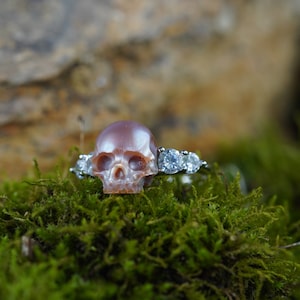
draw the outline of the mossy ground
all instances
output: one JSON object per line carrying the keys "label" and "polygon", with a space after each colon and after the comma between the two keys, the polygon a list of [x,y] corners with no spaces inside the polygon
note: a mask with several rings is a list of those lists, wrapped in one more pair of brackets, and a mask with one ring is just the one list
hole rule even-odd
{"label": "mossy ground", "polygon": [[[102,195],[101,182],[96,179],[79,180],[60,171],[53,175],[44,175],[37,172],[36,178],[19,182],[2,184],[0,191],[0,269],[0,299],[198,299],[291,299],[296,293],[300,278],[300,271],[295,248],[281,248],[295,241],[297,234],[291,235],[292,227],[296,230],[289,216],[289,206],[283,201],[266,199],[259,187],[245,194],[241,191],[239,176],[230,181],[218,167],[214,166],[209,173],[192,175],[192,184],[183,184],[180,175],[172,177],[172,182],[165,176],[157,176],[151,187],[145,189],[143,193],[135,195]],[[27,255],[22,254],[22,236],[31,241],[32,252]]]}

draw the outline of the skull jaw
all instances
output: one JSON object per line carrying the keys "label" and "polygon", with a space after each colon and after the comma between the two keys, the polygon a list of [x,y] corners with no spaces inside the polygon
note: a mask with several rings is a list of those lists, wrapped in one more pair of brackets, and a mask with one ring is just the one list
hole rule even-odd
{"label": "skull jaw", "polygon": [[103,186],[103,193],[106,194],[134,194],[139,193],[144,190],[143,189],[144,184],[144,180],[143,178],[136,182],[131,182],[123,180],[107,181],[102,180]]}

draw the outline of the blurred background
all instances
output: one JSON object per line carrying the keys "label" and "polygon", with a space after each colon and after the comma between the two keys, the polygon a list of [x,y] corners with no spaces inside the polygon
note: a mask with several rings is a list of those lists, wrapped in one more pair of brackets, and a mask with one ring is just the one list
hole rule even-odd
{"label": "blurred background", "polygon": [[300,36],[300,0],[151,0],[84,0],[1,0],[0,7],[0,179],[20,178],[31,173],[33,158],[37,160],[42,171],[52,170],[60,158],[67,157],[74,146],[79,147],[81,152],[87,153],[93,150],[95,138],[104,127],[117,120],[130,119],[138,121],[150,128],[157,139],[158,145],[201,152],[204,159],[213,159],[222,144],[233,145],[242,138],[252,138],[260,135],[272,123],[289,138],[297,141],[299,116]]}

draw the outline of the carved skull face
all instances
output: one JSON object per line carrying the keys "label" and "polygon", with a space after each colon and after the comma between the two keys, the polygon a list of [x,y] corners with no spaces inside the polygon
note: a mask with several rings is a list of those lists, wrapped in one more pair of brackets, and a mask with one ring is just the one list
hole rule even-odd
{"label": "carved skull face", "polygon": [[140,193],[146,181],[154,175],[158,173],[157,160],[157,148],[154,142],[153,136],[147,128],[133,121],[121,121],[112,124],[102,131],[98,137],[96,143],[96,147],[92,158],[93,170],[94,175],[100,178],[103,184],[103,192],[108,194],[129,193]]}

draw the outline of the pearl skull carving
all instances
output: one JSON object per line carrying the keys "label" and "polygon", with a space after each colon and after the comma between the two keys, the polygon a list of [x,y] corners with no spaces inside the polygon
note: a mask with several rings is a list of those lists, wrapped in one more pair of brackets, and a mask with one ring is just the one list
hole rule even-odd
{"label": "pearl skull carving", "polygon": [[92,166],[94,175],[100,178],[103,184],[103,192],[107,194],[121,194],[138,193],[142,191],[144,186],[151,181],[152,176],[158,173],[157,158],[157,148],[152,133],[145,127],[138,123],[131,121],[120,121],[112,124],[103,130],[96,140],[96,145],[94,153],[92,157]]}

